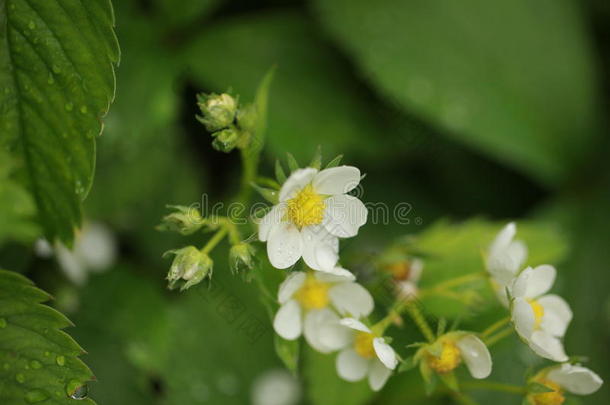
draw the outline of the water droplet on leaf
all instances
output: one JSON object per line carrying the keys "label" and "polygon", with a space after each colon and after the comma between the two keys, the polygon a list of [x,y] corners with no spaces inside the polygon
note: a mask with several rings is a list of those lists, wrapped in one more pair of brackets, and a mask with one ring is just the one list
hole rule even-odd
{"label": "water droplet on leaf", "polygon": [[17,373],[15,378],[18,383],[24,383],[25,381],[25,376],[23,374],[19,373]]}
{"label": "water droplet on leaf", "polygon": [[66,386],[66,392],[69,397],[73,399],[80,400],[87,398],[88,392],[88,388],[86,384],[83,384],[79,381],[75,380],[71,380]]}
{"label": "water droplet on leaf", "polygon": [[34,21],[29,21],[28,26],[28,28],[33,29],[37,28],[36,27],[36,25]]}
{"label": "water droplet on leaf", "polygon": [[74,105],[70,102],[65,104],[65,109],[68,111],[72,111],[74,107]]}
{"label": "water droplet on leaf", "polygon": [[30,363],[31,367],[34,369],[39,369],[43,366],[42,365],[39,361],[35,360],[32,360]]}
{"label": "water droplet on leaf", "polygon": [[65,357],[60,355],[56,357],[56,361],[57,365],[62,366],[66,365],[65,364]]}
{"label": "water droplet on leaf", "polygon": [[25,398],[28,403],[37,403],[45,400],[49,397],[48,396],[44,391],[40,390],[34,390],[30,391],[25,394]]}
{"label": "water droplet on leaf", "polygon": [[88,110],[87,106],[83,105],[82,107],[81,105],[80,111],[82,114],[86,114],[88,111]]}

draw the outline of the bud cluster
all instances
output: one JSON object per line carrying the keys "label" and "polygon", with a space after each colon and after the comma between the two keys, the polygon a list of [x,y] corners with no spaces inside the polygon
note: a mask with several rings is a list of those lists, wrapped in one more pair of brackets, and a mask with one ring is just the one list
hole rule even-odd
{"label": "bud cluster", "polygon": [[205,253],[193,246],[188,246],[183,248],[170,251],[164,255],[174,254],[175,256],[166,279],[168,280],[170,289],[174,289],[179,282],[181,285],[180,290],[183,291],[199,283],[208,276],[211,276],[213,267],[213,260]]}

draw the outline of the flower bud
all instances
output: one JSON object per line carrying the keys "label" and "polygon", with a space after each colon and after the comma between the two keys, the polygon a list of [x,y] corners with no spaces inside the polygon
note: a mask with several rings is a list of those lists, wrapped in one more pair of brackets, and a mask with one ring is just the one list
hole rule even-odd
{"label": "flower bud", "polygon": [[255,249],[250,244],[244,243],[239,243],[231,247],[229,254],[229,264],[232,272],[236,273],[241,268],[245,266],[248,269],[252,269],[254,265],[255,253]]}
{"label": "flower bud", "polygon": [[216,150],[227,153],[236,147],[240,138],[240,134],[237,130],[233,128],[229,128],[215,133],[213,135],[215,138],[212,145]]}
{"label": "flower bud", "polygon": [[193,246],[188,246],[183,248],[171,251],[166,253],[174,254],[175,256],[167,276],[169,283],[168,287],[172,290],[179,281],[184,281],[181,287],[181,292],[202,281],[207,276],[212,274],[213,262],[211,258]]}
{"label": "flower bud", "polygon": [[167,215],[162,219],[162,223],[156,228],[159,230],[166,230],[179,232],[183,235],[189,235],[200,229],[204,224],[204,220],[199,211],[195,208],[182,206],[167,206],[176,210],[175,211]]}
{"label": "flower bud", "polygon": [[198,104],[202,112],[202,116],[198,116],[198,120],[203,123],[208,131],[213,132],[229,127],[234,121],[237,109],[237,102],[231,95],[224,93],[219,95],[215,94],[205,95],[198,95]]}

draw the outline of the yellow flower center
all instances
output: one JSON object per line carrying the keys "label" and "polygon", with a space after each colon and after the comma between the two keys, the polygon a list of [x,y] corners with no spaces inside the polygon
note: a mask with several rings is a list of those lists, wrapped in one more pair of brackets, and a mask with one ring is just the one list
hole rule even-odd
{"label": "yellow flower center", "polygon": [[547,386],[549,389],[553,389],[553,392],[549,392],[534,394],[529,395],[530,401],[533,405],[561,405],[565,400],[563,393],[563,391],[559,385],[549,380],[543,380],[539,382]]}
{"label": "yellow flower center", "polygon": [[313,275],[309,274],[306,279],[302,287],[295,293],[295,297],[304,309],[321,309],[326,307],[329,302],[328,290],[330,286],[326,283],[317,280]]}
{"label": "yellow flower center", "polygon": [[316,225],[322,223],[325,205],[323,197],[314,190],[313,186],[310,184],[301,189],[296,196],[287,202],[287,213],[290,221],[300,228],[305,226]]}
{"label": "yellow flower center", "polygon": [[411,269],[410,263],[407,261],[400,261],[402,262],[397,262],[387,266],[386,269],[391,273],[393,278],[398,281],[407,280],[409,277]]}
{"label": "yellow flower center", "polygon": [[355,337],[354,342],[354,349],[361,357],[369,359],[375,357],[375,352],[373,342],[374,338],[373,334],[366,332],[358,332]]}
{"label": "yellow flower center", "polygon": [[538,301],[534,300],[528,300],[529,303],[534,313],[535,321],[535,328],[537,329],[540,327],[544,313],[544,308]]}
{"label": "yellow flower center", "polygon": [[444,374],[452,371],[461,363],[461,354],[459,348],[451,341],[444,341],[442,344],[442,348],[440,356],[436,356],[430,353],[428,355],[427,360],[429,367],[439,374]]}

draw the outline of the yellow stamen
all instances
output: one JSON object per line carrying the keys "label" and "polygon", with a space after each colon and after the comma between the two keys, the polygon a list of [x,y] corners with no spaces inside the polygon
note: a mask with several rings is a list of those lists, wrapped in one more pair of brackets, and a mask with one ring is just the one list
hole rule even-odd
{"label": "yellow stamen", "polygon": [[442,343],[442,348],[440,356],[436,356],[430,353],[429,353],[427,357],[428,366],[439,374],[445,374],[454,370],[461,363],[461,354],[459,349],[454,342],[447,340]]}
{"label": "yellow stamen", "polygon": [[536,329],[540,328],[541,323],[544,315],[544,308],[538,301],[534,300],[528,300],[529,303],[534,313],[535,321],[535,327]]}
{"label": "yellow stamen", "polygon": [[530,402],[534,405],[561,405],[565,400],[563,393],[563,391],[559,385],[552,381],[548,380],[541,380],[540,383],[544,385],[553,390],[552,392],[547,392],[535,394],[530,394],[529,397]]}
{"label": "yellow stamen", "polygon": [[287,202],[287,211],[289,219],[299,228],[306,226],[321,224],[323,218],[324,210],[325,206],[323,197],[314,190],[313,186],[309,184],[302,189],[296,196]]}
{"label": "yellow stamen", "polygon": [[358,332],[355,337],[354,344],[354,349],[361,357],[369,359],[375,357],[375,352],[373,344],[374,336],[373,334],[366,332]]}
{"label": "yellow stamen", "polygon": [[387,266],[386,269],[391,273],[393,278],[398,281],[407,280],[409,277],[411,269],[410,262],[406,261],[400,261],[402,262],[397,262]]}
{"label": "yellow stamen", "polygon": [[295,297],[305,309],[321,309],[326,307],[329,302],[328,292],[329,284],[317,280],[313,275],[309,274],[306,279],[302,287],[295,293]]}

